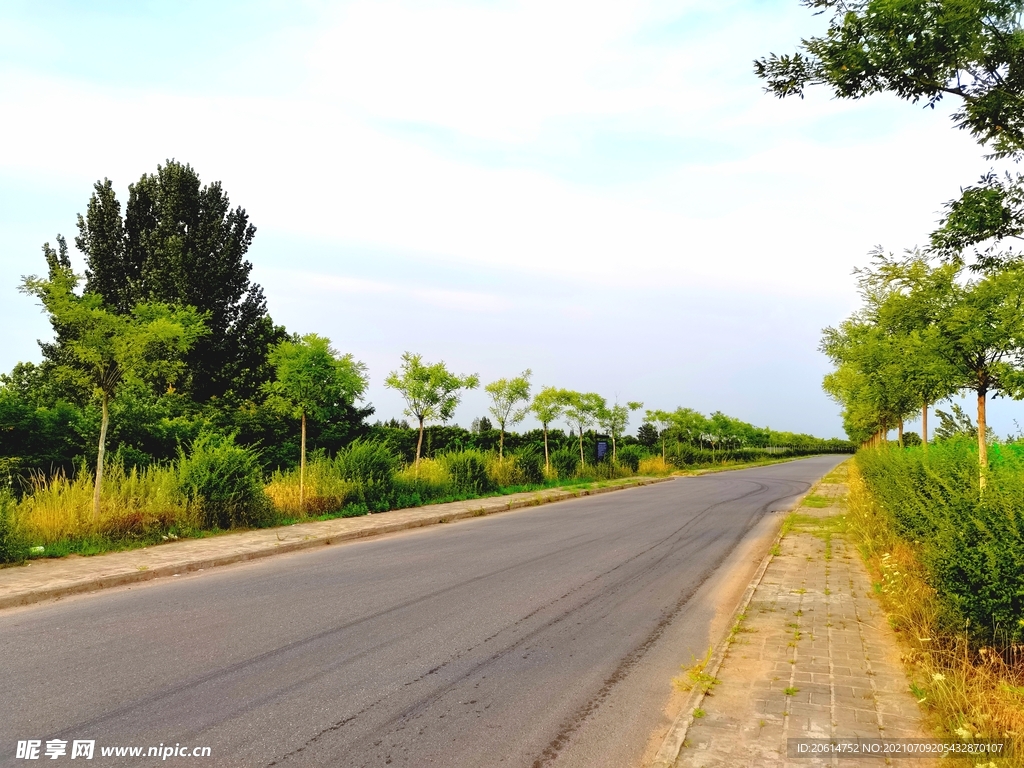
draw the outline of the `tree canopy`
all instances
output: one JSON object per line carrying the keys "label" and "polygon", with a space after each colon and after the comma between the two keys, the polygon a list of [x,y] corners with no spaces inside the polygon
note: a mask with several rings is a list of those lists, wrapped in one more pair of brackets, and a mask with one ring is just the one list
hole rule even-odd
{"label": "tree canopy", "polygon": [[419,433],[415,460],[418,465],[422,450],[423,431],[426,423],[436,421],[445,422],[450,419],[461,398],[461,390],[477,388],[480,378],[475,374],[457,375],[450,372],[443,361],[434,364],[424,363],[421,355],[407,352],[402,357],[400,369],[389,374],[385,381],[385,386],[398,391],[406,402],[405,414],[418,421]]}
{"label": "tree canopy", "polygon": [[267,356],[272,345],[285,337],[283,329],[275,327],[268,313],[262,288],[249,280],[252,264],[244,258],[257,232],[242,207],[233,208],[219,181],[204,186],[192,166],[170,160],[153,174],[144,174],[130,189],[124,216],[109,178],[96,183],[84,215],[79,215],[76,245],[86,258],[86,291],[99,295],[113,311],[126,315],[137,303],[151,301],[194,307],[205,314],[210,333],[187,354],[189,377],[183,384],[191,396],[200,401],[231,395],[243,398],[256,394],[269,375]]}
{"label": "tree canopy", "polygon": [[780,97],[802,96],[808,86],[825,86],[838,98],[857,99],[885,91],[912,103],[923,102],[932,107],[948,96],[959,100],[952,119],[959,128],[969,131],[979,143],[991,146],[996,156],[1008,156],[1024,151],[1024,31],[1020,28],[1024,4],[1018,0],[802,0],[803,5],[820,13],[832,12],[825,34],[804,39],[795,54],[773,54],[755,61],[755,73],[766,81],[766,90]]}
{"label": "tree canopy", "polygon": [[495,418],[500,430],[499,445],[499,457],[503,456],[504,436],[507,427],[521,422],[529,412],[530,386],[529,380],[532,375],[532,370],[528,369],[520,376],[509,379],[503,378],[487,384],[484,388],[490,397],[492,402],[489,411]]}

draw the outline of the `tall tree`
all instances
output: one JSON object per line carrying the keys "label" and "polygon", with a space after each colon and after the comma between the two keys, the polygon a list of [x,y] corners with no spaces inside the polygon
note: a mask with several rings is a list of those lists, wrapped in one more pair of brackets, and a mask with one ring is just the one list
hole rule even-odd
{"label": "tall tree", "polygon": [[921,411],[923,447],[926,452],[928,444],[928,407],[956,391],[956,373],[939,352],[940,342],[934,322],[934,297],[928,287],[937,270],[957,269],[955,265],[932,266],[921,253],[914,250],[901,259],[885,256],[879,249],[872,253],[873,267],[856,270],[861,294],[865,303],[860,315],[877,327],[895,349],[896,361],[889,364],[896,368],[897,386],[911,393]]}
{"label": "tall tree", "polygon": [[342,405],[350,406],[364,394],[368,381],[365,364],[355,360],[351,354],[342,355],[332,348],[329,339],[311,333],[301,337],[295,336],[279,343],[271,350],[269,358],[275,372],[275,379],[264,386],[274,405],[293,414],[301,420],[300,461],[300,511],[304,510],[305,490],[307,418],[321,418],[332,409]]}
{"label": "tall tree", "polygon": [[284,338],[284,330],[275,326],[268,314],[262,288],[249,280],[252,265],[245,257],[256,231],[242,207],[233,208],[219,181],[205,186],[191,166],[171,160],[129,187],[129,195],[124,217],[110,181],[97,182],[84,214],[79,216],[77,246],[87,258],[86,291],[99,294],[113,310],[125,315],[139,302],[152,301],[191,306],[206,314],[211,333],[187,353],[189,380],[183,384],[194,398],[201,401],[231,395],[244,398],[254,395],[270,376],[269,349]]}
{"label": "tall tree", "polygon": [[521,376],[508,379],[502,378],[483,387],[490,397],[492,402],[489,411],[495,418],[499,426],[500,433],[499,444],[499,457],[503,457],[503,445],[506,428],[522,421],[529,411],[529,407],[520,407],[529,401],[530,393],[530,384],[529,380],[533,372],[528,368]]}
{"label": "tall tree", "polygon": [[474,389],[480,384],[477,374],[459,376],[450,372],[443,361],[434,364],[424,363],[421,355],[407,352],[402,355],[402,363],[399,371],[391,371],[385,381],[385,386],[398,391],[406,402],[405,414],[417,420],[419,429],[415,461],[417,469],[420,461],[425,423],[433,421],[446,422],[453,414],[461,398],[461,390]]}
{"label": "tall tree", "polygon": [[551,386],[542,389],[534,398],[529,408],[534,415],[542,424],[546,470],[550,473],[550,464],[548,434],[550,424],[560,418],[565,406],[563,391]]}
{"label": "tall tree", "polygon": [[75,293],[80,280],[67,265],[59,261],[51,261],[49,278],[25,277],[20,291],[38,298],[60,336],[61,351],[51,368],[56,376],[71,381],[78,387],[93,389],[100,401],[102,417],[97,454],[93,501],[93,520],[99,519],[107,431],[109,424],[109,405],[121,385],[129,380],[170,385],[184,370],[183,357],[195,343],[209,332],[203,322],[204,316],[192,307],[178,308],[155,302],[137,304],[129,314],[119,314],[109,310],[98,294],[87,292],[80,296]]}
{"label": "tall tree", "polygon": [[612,407],[603,409],[598,415],[598,421],[601,426],[609,435],[612,439],[613,451],[613,461],[617,459],[617,440],[625,431],[628,426],[630,412],[638,410],[644,406],[641,402],[630,401],[623,405],[616,402]]}
{"label": "tall tree", "polygon": [[954,270],[937,270],[932,287],[935,311],[935,326],[940,343],[939,352],[958,375],[960,387],[973,391],[977,399],[977,415],[979,462],[982,470],[981,481],[983,487],[987,465],[987,424],[986,413],[987,397],[990,393],[1018,398],[1024,396],[1024,273],[1024,264],[1014,262],[985,272],[980,278],[958,281]]}
{"label": "tall tree", "polygon": [[584,431],[596,423],[599,416],[606,408],[606,400],[597,393],[581,393],[562,389],[562,396],[564,408],[564,416],[571,426],[578,433],[581,464],[586,465],[583,444]]}

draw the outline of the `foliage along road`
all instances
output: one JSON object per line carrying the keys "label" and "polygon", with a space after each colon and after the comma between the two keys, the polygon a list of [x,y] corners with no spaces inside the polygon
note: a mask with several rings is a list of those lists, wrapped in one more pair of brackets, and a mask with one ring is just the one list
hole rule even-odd
{"label": "foliage along road", "polygon": [[335,547],[0,614],[0,668],[8,694],[0,698],[0,765],[14,764],[17,740],[94,739],[102,745],[199,745],[213,748],[203,765],[485,766],[628,765],[637,763],[653,731],[667,721],[663,709],[680,662],[707,649],[727,572],[750,567],[750,551],[738,567],[735,556],[769,528],[771,517],[845,457],[823,456],[779,465],[714,474]]}

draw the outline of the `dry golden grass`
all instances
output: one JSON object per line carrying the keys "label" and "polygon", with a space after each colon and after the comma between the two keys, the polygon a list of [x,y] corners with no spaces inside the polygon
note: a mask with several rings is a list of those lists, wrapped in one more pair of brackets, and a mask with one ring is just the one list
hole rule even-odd
{"label": "dry golden grass", "polygon": [[414,464],[408,465],[395,475],[399,482],[411,485],[422,484],[441,487],[449,484],[449,477],[442,464],[435,459],[421,458],[418,467]]}
{"label": "dry golden grass", "polygon": [[637,474],[642,475],[659,475],[670,474],[675,468],[671,465],[661,456],[655,456],[642,459],[639,464]]}
{"label": "dry golden grass", "polygon": [[491,455],[487,463],[487,474],[490,480],[499,487],[519,486],[526,483],[526,478],[522,470],[519,466],[515,456],[507,455],[501,458],[496,455]]}
{"label": "dry golden grass", "polygon": [[100,534],[114,537],[142,533],[152,528],[191,528],[198,524],[197,514],[181,496],[174,470],[160,467],[126,471],[119,464],[112,464],[105,469],[98,524],[92,518],[93,476],[88,472],[81,472],[73,479],[60,474],[50,479],[39,477],[33,479],[31,490],[18,505],[15,514],[15,523],[20,533],[33,545],[44,545],[59,541]]}
{"label": "dry golden grass", "polygon": [[315,459],[307,464],[305,483],[305,499],[304,508],[300,507],[300,494],[299,473],[297,469],[284,472],[276,471],[265,489],[275,508],[285,514],[299,518],[314,517],[339,511],[352,499],[357,489],[355,484],[344,480],[333,470],[328,461],[321,459]]}
{"label": "dry golden grass", "polygon": [[900,640],[904,658],[913,679],[911,688],[919,702],[933,717],[937,726],[951,738],[980,738],[1003,739],[1012,743],[1012,752],[1021,757],[998,760],[996,765],[1024,765],[1024,646],[972,650],[965,636],[946,633],[939,630],[939,607],[934,590],[927,583],[925,571],[913,546],[896,536],[860,476],[854,461],[848,465],[848,525],[867,562],[883,605]]}

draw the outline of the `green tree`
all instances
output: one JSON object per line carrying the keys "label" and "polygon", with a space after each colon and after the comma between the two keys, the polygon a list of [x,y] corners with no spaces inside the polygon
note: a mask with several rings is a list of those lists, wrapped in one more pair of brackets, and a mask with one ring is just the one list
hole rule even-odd
{"label": "green tree", "polygon": [[520,407],[520,405],[528,402],[530,398],[530,378],[533,372],[528,368],[521,376],[508,379],[502,378],[483,387],[490,397],[492,402],[489,411],[494,417],[499,426],[500,433],[499,442],[499,457],[503,457],[504,435],[507,427],[521,422],[529,411],[529,407]]}
{"label": "green tree", "polygon": [[780,97],[802,96],[808,86],[825,86],[838,98],[858,99],[883,91],[915,104],[922,101],[932,108],[946,96],[958,99],[958,108],[952,116],[956,126],[969,131],[982,144],[990,144],[998,156],[1013,155],[1024,149],[1024,32],[1021,28],[1021,0],[802,0],[802,4],[820,13],[833,12],[825,34],[804,39],[797,54],[771,55],[755,62],[755,73],[767,82],[766,90]]}
{"label": "green tree", "polygon": [[419,428],[415,460],[417,469],[421,457],[424,428],[427,422],[436,421],[445,422],[450,419],[460,400],[462,390],[475,389],[479,384],[479,377],[475,374],[460,376],[449,372],[443,361],[434,364],[424,363],[421,355],[407,352],[402,355],[402,363],[399,371],[391,371],[385,381],[385,386],[398,391],[406,402],[405,414],[417,420]]}
{"label": "green tree", "polygon": [[598,415],[598,421],[602,429],[606,431],[612,439],[613,451],[613,460],[617,460],[617,450],[616,446],[617,440],[625,431],[628,426],[630,412],[638,410],[644,406],[641,402],[629,401],[624,406],[617,402],[610,408],[604,408]]}
{"label": "green tree", "polygon": [[307,418],[322,418],[332,409],[344,404],[351,406],[355,400],[361,398],[368,383],[365,364],[355,360],[351,354],[341,355],[331,347],[329,339],[312,333],[301,337],[296,336],[280,342],[270,351],[269,359],[275,373],[275,380],[264,385],[271,404],[301,420],[300,461],[300,510],[304,510],[306,457]]}
{"label": "green tree", "polygon": [[550,386],[542,389],[534,398],[529,408],[542,425],[546,471],[550,472],[550,460],[548,439],[549,425],[561,417],[565,406],[565,399],[561,390]]}
{"label": "green tree", "polygon": [[892,365],[896,370],[897,386],[912,395],[921,412],[923,444],[927,451],[928,431],[928,409],[930,405],[956,392],[956,374],[950,365],[938,352],[940,345],[933,314],[936,299],[929,289],[937,271],[956,269],[955,263],[933,267],[923,255],[915,251],[900,259],[885,256],[877,249],[873,254],[873,267],[857,271],[861,294],[866,301],[861,315],[877,326],[895,348],[897,359]]}
{"label": "green tree", "polygon": [[1024,264],[1015,262],[987,271],[981,277],[958,281],[954,269],[937,270],[931,292],[934,302],[934,323],[939,343],[938,351],[950,365],[957,376],[957,387],[974,391],[977,399],[977,430],[982,487],[985,483],[984,471],[987,467],[987,433],[986,406],[988,393],[1021,398],[1024,394],[1024,269]]}
{"label": "green tree", "polygon": [[646,448],[651,449],[657,444],[659,437],[659,433],[656,427],[649,422],[646,421],[640,425],[637,431],[637,438],[639,443]]}
{"label": "green tree", "polygon": [[583,444],[583,438],[585,430],[594,425],[602,412],[606,410],[606,400],[596,393],[582,393],[563,389],[561,392],[564,409],[564,416],[572,428],[578,432],[581,464],[586,465]]}
{"label": "green tree", "polygon": [[205,186],[191,166],[170,160],[153,174],[145,174],[130,189],[124,217],[110,181],[97,182],[84,214],[79,216],[76,244],[87,259],[86,291],[98,294],[116,313],[127,314],[140,302],[156,301],[174,305],[193,306],[205,313],[211,333],[199,341],[187,354],[189,377],[183,384],[191,396],[201,402],[231,394],[243,398],[255,395],[270,377],[269,349],[286,336],[268,315],[262,288],[249,280],[252,264],[244,258],[256,233],[243,208],[233,208],[218,181]]}
{"label": "green tree", "polygon": [[663,461],[666,457],[666,440],[667,430],[674,425],[673,413],[661,410],[647,410],[645,413],[645,420],[650,423],[654,424],[659,428],[662,444],[662,454]]}
{"label": "green tree", "polygon": [[101,494],[110,402],[124,382],[138,381],[170,385],[185,369],[183,357],[198,340],[210,332],[203,323],[204,316],[193,307],[176,308],[160,303],[138,303],[128,315],[109,311],[99,294],[87,292],[80,296],[75,293],[80,279],[65,262],[51,261],[49,278],[25,277],[20,290],[37,298],[50,315],[52,323],[61,335],[61,353],[53,368],[54,374],[82,388],[90,388],[100,399],[102,416],[97,456],[93,503],[93,520],[99,520]]}

